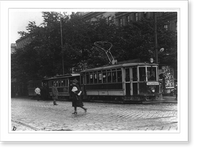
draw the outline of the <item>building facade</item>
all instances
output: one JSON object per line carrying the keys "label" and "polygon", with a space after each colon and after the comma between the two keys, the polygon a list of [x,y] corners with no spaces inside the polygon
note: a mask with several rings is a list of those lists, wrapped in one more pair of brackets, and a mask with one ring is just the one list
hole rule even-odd
{"label": "building facade", "polygon": [[16,49],[21,49],[27,45],[31,42],[31,35],[26,35],[28,36],[24,36],[17,40],[16,43]]}
{"label": "building facade", "polygon": [[129,24],[131,22],[135,22],[143,20],[147,20],[154,19],[156,13],[157,21],[162,20],[166,23],[162,26],[167,30],[173,30],[173,31],[177,30],[177,12],[84,12],[86,13],[82,13],[83,19],[88,20],[95,21],[97,17],[105,17],[109,22],[109,20],[113,20],[116,25],[119,26],[125,26]]}
{"label": "building facade", "polygon": [[13,43],[11,45],[11,54],[13,54],[16,50],[16,45],[17,44]]}

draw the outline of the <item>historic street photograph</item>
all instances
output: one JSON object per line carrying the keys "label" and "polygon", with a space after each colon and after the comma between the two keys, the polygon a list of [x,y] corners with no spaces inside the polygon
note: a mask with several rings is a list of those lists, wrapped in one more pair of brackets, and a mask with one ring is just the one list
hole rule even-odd
{"label": "historic street photograph", "polygon": [[179,122],[178,67],[177,49],[178,15],[177,11],[163,10],[156,11],[146,10],[109,11],[87,11],[60,10],[52,11],[32,9],[9,9],[10,42],[11,52],[10,51],[11,67],[11,115],[10,128],[11,132],[48,131],[127,131],[145,132],[147,131],[156,132],[179,132]]}
{"label": "historic street photograph", "polygon": [[187,11],[187,3],[153,1],[152,3],[128,1],[124,2],[120,1],[99,2],[87,1],[82,2],[64,1],[58,3],[54,2],[40,2],[41,6],[34,2],[20,2],[16,3],[0,2],[1,39],[1,97],[1,122],[0,139],[7,141],[73,141],[99,141],[103,142],[108,141],[174,141],[187,139],[188,121],[188,69],[187,65],[188,54]]}

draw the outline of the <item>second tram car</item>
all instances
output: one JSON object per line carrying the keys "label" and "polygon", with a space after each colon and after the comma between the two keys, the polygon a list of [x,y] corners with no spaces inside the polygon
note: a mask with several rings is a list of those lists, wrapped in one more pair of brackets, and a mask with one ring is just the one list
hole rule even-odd
{"label": "second tram car", "polygon": [[[123,62],[125,63],[120,63],[112,65],[105,66],[89,69],[84,70],[79,73],[43,79],[42,84],[48,87],[49,95],[52,96],[51,89],[55,82],[59,93],[58,98],[61,99],[70,99],[70,84],[74,79],[78,80],[82,91],[82,96],[83,100],[95,101],[98,100],[106,102],[125,103],[141,102],[142,101],[155,100],[159,96],[160,92],[159,87],[160,87],[159,80],[158,69],[158,65],[154,63],[147,63],[127,62]],[[32,95],[35,93],[29,91]]]}
{"label": "second tram car", "polygon": [[70,95],[69,91],[70,86],[70,82],[71,84],[72,80],[77,79],[78,82],[80,79],[80,75],[79,73],[77,74],[72,74],[61,76],[57,76],[49,78],[46,78],[42,80],[32,80],[28,82],[28,93],[29,97],[34,97],[36,96],[35,92],[35,88],[38,87],[41,89],[41,99],[46,100],[47,100],[51,99],[52,93],[52,87],[55,82],[59,93],[58,94],[58,98],[61,99],[69,99]]}
{"label": "second tram car", "polygon": [[49,90],[49,95],[52,96],[52,87],[55,82],[56,84],[56,86],[58,90],[58,98],[61,99],[69,99],[70,97],[70,84],[72,81],[72,80],[76,79],[78,82],[80,79],[80,75],[78,72],[77,74],[73,74],[61,76],[58,76],[50,78],[44,79],[42,82],[48,86]]}
{"label": "second tram car", "polygon": [[127,102],[139,101],[154,100],[159,94],[158,69],[158,65],[153,63],[137,63],[131,62],[129,63],[118,63],[120,64],[106,66],[95,68],[84,70],[81,72],[81,76],[80,81],[82,87],[83,93],[83,98],[91,100],[95,99],[96,100],[100,99],[112,101],[112,100],[116,101]]}

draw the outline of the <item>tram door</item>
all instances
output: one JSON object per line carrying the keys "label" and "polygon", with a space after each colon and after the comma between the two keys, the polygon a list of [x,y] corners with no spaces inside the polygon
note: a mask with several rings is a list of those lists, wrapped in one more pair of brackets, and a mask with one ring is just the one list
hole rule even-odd
{"label": "tram door", "polygon": [[138,78],[137,67],[129,67],[131,68],[126,68],[125,71],[125,82],[126,96],[133,96],[138,94]]}
{"label": "tram door", "polygon": [[126,96],[130,96],[131,94],[131,87],[130,76],[131,72],[130,74],[130,68],[126,68],[125,71],[125,86],[126,92]]}

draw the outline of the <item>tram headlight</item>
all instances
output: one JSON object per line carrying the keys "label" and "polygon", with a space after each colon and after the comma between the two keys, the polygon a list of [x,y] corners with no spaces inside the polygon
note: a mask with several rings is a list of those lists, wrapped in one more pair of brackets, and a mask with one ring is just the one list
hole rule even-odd
{"label": "tram headlight", "polygon": [[155,90],[155,86],[150,86],[149,89],[150,93],[155,93],[156,89]]}
{"label": "tram headlight", "polygon": [[151,90],[154,94],[155,91],[155,88],[151,88]]}

